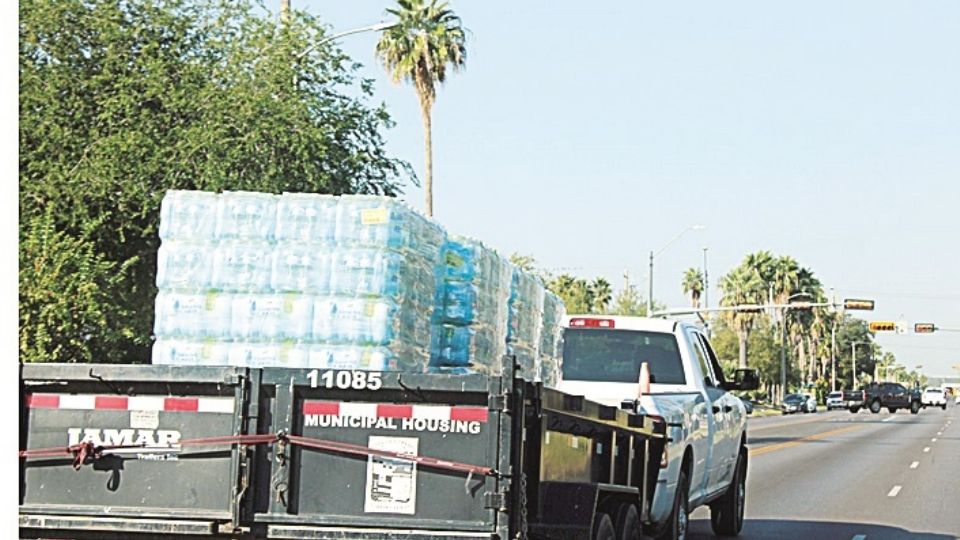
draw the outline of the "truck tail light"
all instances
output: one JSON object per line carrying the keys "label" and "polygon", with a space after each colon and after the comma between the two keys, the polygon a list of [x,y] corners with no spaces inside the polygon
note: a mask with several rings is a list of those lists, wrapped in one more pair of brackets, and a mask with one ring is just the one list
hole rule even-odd
{"label": "truck tail light", "polygon": [[572,318],[569,323],[569,327],[586,328],[615,328],[615,321],[612,319],[586,318]]}

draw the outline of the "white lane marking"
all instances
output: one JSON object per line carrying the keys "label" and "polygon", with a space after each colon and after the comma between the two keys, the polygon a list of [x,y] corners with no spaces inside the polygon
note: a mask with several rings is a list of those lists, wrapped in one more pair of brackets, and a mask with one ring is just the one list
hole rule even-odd
{"label": "white lane marking", "polygon": [[866,540],[866,535],[856,535],[852,537],[851,540]]}
{"label": "white lane marking", "polygon": [[902,488],[902,486],[898,485],[897,485],[892,488],[888,494],[888,497],[896,497]]}
{"label": "white lane marking", "polygon": [[915,469],[918,467],[919,463],[918,461],[911,462],[910,469]]}
{"label": "white lane marking", "polygon": [[936,442],[937,440],[937,438],[933,438],[932,437],[931,442]]}
{"label": "white lane marking", "polygon": [[894,420],[896,417],[891,416],[885,419],[881,420],[881,422],[888,422]]}
{"label": "white lane marking", "polygon": [[928,453],[930,451],[930,447],[925,447],[923,450],[924,453]]}

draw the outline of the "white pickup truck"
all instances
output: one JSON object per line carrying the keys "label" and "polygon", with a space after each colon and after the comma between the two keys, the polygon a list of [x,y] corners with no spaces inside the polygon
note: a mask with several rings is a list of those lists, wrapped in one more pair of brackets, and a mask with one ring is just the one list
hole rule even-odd
{"label": "white pickup truck", "polygon": [[[742,528],[748,453],[746,447],[746,415],[743,402],[728,391],[757,389],[758,381],[755,370],[737,370],[733,381],[728,381],[708,340],[698,327],[678,321],[650,318],[590,315],[571,315],[565,320],[562,391],[605,404],[634,409],[645,414],[661,417],[667,422],[668,442],[645,532],[658,538],[679,539],[686,537],[690,513],[699,506],[710,505],[712,530],[720,536],[737,536]],[[647,363],[650,376],[648,392],[638,396],[642,363]]]}

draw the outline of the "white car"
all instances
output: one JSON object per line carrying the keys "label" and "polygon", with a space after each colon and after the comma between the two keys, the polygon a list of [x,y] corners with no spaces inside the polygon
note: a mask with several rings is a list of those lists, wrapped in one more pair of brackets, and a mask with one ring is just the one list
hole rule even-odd
{"label": "white car", "polygon": [[947,401],[944,390],[941,388],[928,387],[923,392],[921,396],[921,405],[924,407],[940,407],[945,410],[946,409]]}
{"label": "white car", "polygon": [[842,392],[838,391],[834,391],[829,393],[826,398],[826,407],[828,411],[835,409],[840,409],[845,408],[843,402],[842,396]]}

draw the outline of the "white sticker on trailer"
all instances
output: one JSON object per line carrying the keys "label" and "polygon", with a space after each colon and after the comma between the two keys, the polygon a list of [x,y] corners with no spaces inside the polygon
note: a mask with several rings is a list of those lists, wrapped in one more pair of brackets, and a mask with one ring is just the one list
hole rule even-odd
{"label": "white sticker on trailer", "polygon": [[155,410],[134,410],[130,412],[130,428],[156,430],[159,426],[159,411]]}
{"label": "white sticker on trailer", "polygon": [[[411,461],[373,456],[369,456],[367,468],[364,511],[368,513],[389,513],[414,515],[416,507],[416,484],[417,478],[416,463]],[[403,437],[369,436],[368,446],[373,449],[417,455],[419,438]]]}

